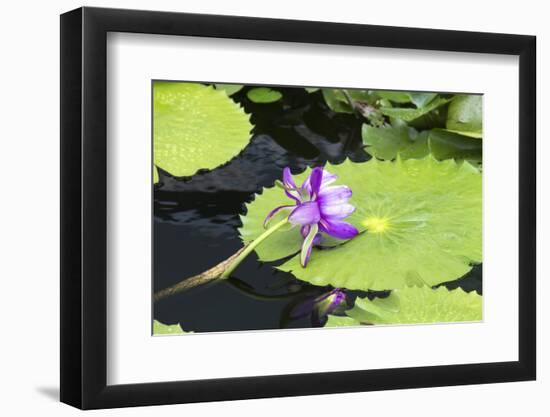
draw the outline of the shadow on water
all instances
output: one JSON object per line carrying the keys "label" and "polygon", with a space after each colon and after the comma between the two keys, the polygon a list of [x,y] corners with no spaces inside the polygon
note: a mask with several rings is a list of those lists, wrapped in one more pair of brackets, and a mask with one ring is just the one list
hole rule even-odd
{"label": "shadow on water", "polygon": [[[244,213],[246,204],[264,187],[271,187],[276,179],[280,179],[283,168],[289,166],[293,172],[299,172],[310,166],[322,165],[327,162],[340,163],[347,158],[357,162],[366,161],[371,158],[362,148],[361,121],[352,115],[334,113],[327,108],[320,93],[309,94],[302,89],[282,88],[283,99],[273,104],[255,104],[246,99],[246,88],[233,96],[252,116],[253,136],[248,146],[228,163],[212,171],[200,172],[190,178],[174,178],[161,171],[161,185],[154,190],[154,291],[159,290],[207,269],[230,256],[242,246],[237,230],[240,225],[239,215]],[[295,315],[296,307],[329,291],[330,287],[317,287],[298,281],[290,274],[276,270],[270,264],[260,263],[253,253],[235,271],[234,278],[191,290],[154,304],[154,318],[168,324],[180,323],[183,329],[197,332],[315,327],[323,324],[314,314]],[[460,281],[453,282],[449,287],[459,285],[468,291],[475,290],[481,293],[481,267],[476,267]],[[351,299],[358,294],[350,293]]]}

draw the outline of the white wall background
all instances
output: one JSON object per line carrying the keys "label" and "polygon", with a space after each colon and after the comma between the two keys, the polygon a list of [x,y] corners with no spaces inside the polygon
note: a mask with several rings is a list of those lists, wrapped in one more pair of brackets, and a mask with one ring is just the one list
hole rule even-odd
{"label": "white wall background", "polygon": [[[59,367],[58,357],[59,191],[59,14],[82,5],[79,1],[61,0],[54,2],[28,1],[3,3],[0,27],[1,37],[0,139],[2,191],[0,210],[0,275],[2,294],[0,313],[4,326],[0,348],[0,411],[7,416],[40,414],[66,416],[78,414],[76,410],[57,402]],[[544,257],[550,247],[550,221],[540,214],[550,210],[550,194],[542,189],[550,175],[550,166],[542,167],[542,157],[550,148],[543,140],[550,132],[542,117],[548,107],[538,99],[539,173],[539,307],[539,377],[537,382],[291,398],[99,411],[93,415],[147,416],[152,415],[234,416],[260,415],[264,416],[309,414],[330,415],[345,413],[423,416],[506,415],[546,416],[550,410],[547,397],[550,387],[550,367],[548,357],[550,342],[550,303],[545,303],[544,294],[550,293],[550,285],[546,279],[550,272],[550,263]],[[534,0],[489,2],[462,0],[454,2],[393,0],[389,2],[365,2],[342,0],[332,2],[281,0],[265,2],[254,0],[204,0],[193,2],[170,0],[147,1],[143,0],[103,1],[89,0],[85,5],[316,20],[531,34],[538,35],[538,97],[550,97],[550,84],[542,73],[550,74],[550,34],[544,2]]]}

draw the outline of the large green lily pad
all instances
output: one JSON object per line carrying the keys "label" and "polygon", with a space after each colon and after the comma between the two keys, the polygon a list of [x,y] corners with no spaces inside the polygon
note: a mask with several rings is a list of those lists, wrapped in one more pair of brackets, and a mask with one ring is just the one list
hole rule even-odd
{"label": "large green lily pad", "polygon": [[[294,274],[298,278],[316,285],[365,290],[380,290],[402,288],[412,277],[431,286],[459,278],[469,271],[474,263],[482,261],[482,207],[481,176],[478,170],[466,162],[460,163],[450,160],[440,162],[429,156],[422,159],[397,160],[393,162],[384,162],[373,159],[365,163],[345,162],[339,165],[327,165],[325,169],[339,176],[337,183],[348,185],[353,191],[352,203],[357,209],[347,220],[354,224],[362,233],[353,239],[330,249],[313,249],[307,268],[302,267],[297,255],[277,268]],[[275,206],[292,203],[279,188],[268,188],[247,206],[248,214],[242,218],[244,226],[239,230],[243,239],[247,243],[263,232],[262,222],[268,212]],[[270,261],[292,255],[299,250],[302,239],[298,229],[294,228],[274,235],[257,247],[259,260]],[[308,172],[296,179],[299,184]]]}
{"label": "large green lily pad", "polygon": [[425,286],[420,287],[412,286],[392,291],[389,297],[370,300],[366,298],[357,298],[354,307],[346,312],[346,316],[329,316],[325,327],[357,326],[363,324],[411,324],[457,322],[469,322],[482,320],[482,297],[474,291],[467,293],[461,289],[449,290],[443,286],[435,289]]}
{"label": "large green lily pad", "polygon": [[200,169],[212,169],[228,161],[242,150],[248,143],[252,126],[249,121],[249,117],[239,105],[229,98],[223,90],[217,90],[212,87],[194,83],[170,82],[154,82],[154,164],[175,176],[190,176]]}

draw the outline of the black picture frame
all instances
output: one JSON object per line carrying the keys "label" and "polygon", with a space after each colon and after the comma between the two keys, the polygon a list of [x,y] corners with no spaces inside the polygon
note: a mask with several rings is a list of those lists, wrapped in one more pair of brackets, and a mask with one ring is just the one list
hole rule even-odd
{"label": "black picture frame", "polygon": [[[302,21],[83,7],[61,15],[61,346],[61,401],[79,408],[88,409],[320,394],[532,380],[536,377],[536,197],[536,40],[534,36]],[[106,260],[107,228],[107,182],[106,41],[108,32],[120,32],[311,43],[514,55],[519,56],[519,254],[519,361],[506,362],[267,376],[108,386],[106,382],[107,368],[107,284]]]}

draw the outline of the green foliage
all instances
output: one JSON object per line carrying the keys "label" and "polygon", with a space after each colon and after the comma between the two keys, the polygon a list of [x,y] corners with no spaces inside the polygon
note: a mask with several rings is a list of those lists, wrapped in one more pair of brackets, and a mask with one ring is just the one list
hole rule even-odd
{"label": "green foliage", "polygon": [[[395,118],[399,118],[406,121],[412,121],[447,103],[449,99],[440,97],[435,93],[414,93],[398,91],[370,90],[322,89],[323,95],[326,103],[333,111],[337,112],[352,113],[354,104],[362,104],[376,105],[384,115]],[[408,107],[395,107],[391,104],[405,105]],[[416,107],[410,107],[411,103]]]}
{"label": "green foliage", "polygon": [[374,93],[379,97],[383,99],[385,99],[395,103],[409,103],[411,102],[411,98],[410,94],[406,92],[392,91],[376,90]]}
{"label": "green foliage", "polygon": [[402,159],[421,158],[431,153],[437,160],[454,159],[458,161],[467,160],[480,164],[482,159],[482,144],[479,140],[482,136],[482,97],[478,95],[439,96],[435,93],[417,93],[382,91],[371,92],[379,97],[374,111],[389,118],[391,124],[374,120],[372,117],[365,117],[366,121],[362,128],[362,136],[366,152],[381,160],[393,160],[399,155]]}
{"label": "green foliage", "polygon": [[354,109],[351,105],[352,103],[363,104],[372,104],[377,98],[371,91],[365,90],[323,88],[322,91],[323,96],[328,107],[335,112],[344,113],[353,113]]}
{"label": "green foliage", "polygon": [[482,96],[478,95],[460,95],[455,97],[451,104],[449,105],[447,123],[446,128],[455,132],[459,132],[464,135],[476,138],[481,138],[482,132]]}
{"label": "green foliage", "polygon": [[425,106],[413,108],[414,107],[386,107],[380,108],[381,113],[389,117],[393,118],[397,118],[407,122],[411,122],[425,115],[450,101],[450,99],[441,97],[436,97],[427,103]]}
{"label": "green foliage", "polygon": [[231,96],[239,91],[244,87],[243,85],[235,84],[216,84],[214,85],[217,90],[221,90],[225,91],[228,96]]}
{"label": "green foliage", "polygon": [[409,93],[411,100],[418,108],[422,108],[428,105],[431,101],[437,97],[437,93]]}
{"label": "green foliage", "polygon": [[386,160],[393,160],[399,155],[402,159],[421,158],[431,153],[437,160],[453,159],[461,161],[466,160],[476,162],[481,162],[482,156],[482,142],[476,139],[449,131],[445,129],[438,129],[426,130],[419,132],[415,129],[404,124],[398,124],[394,126],[388,126],[377,128],[364,123],[362,130],[362,136],[366,152],[379,159]]}
{"label": "green foliage", "polygon": [[460,160],[468,160],[477,162],[481,162],[482,158],[482,141],[446,130],[442,129],[434,129],[429,132],[429,145],[430,151],[434,157],[440,160],[448,159],[452,158]]}
{"label": "green foliage", "polygon": [[332,111],[342,113],[353,113],[353,110],[349,102],[344,94],[342,90],[322,88],[322,93],[325,101],[327,105]]}
{"label": "green foliage", "polygon": [[[478,95],[449,95],[441,96],[436,93],[420,93],[399,91],[367,90],[322,89],[323,96],[330,109],[336,112],[349,113],[355,113],[363,115],[367,122],[374,127],[387,127],[383,120],[384,116],[388,118],[393,126],[404,124],[422,131],[427,130],[446,128],[449,133],[456,133],[454,137],[458,142],[455,147],[459,149],[464,147],[462,140],[458,135],[472,138],[481,139],[482,135],[482,97]],[[401,128],[383,132],[370,131],[363,128],[363,138],[366,144],[372,148],[368,152],[372,155],[382,159],[393,159],[397,153],[405,152],[405,157],[419,157],[429,152],[429,143],[427,135],[420,132],[422,143],[414,143],[416,135],[412,130],[407,140],[405,131]],[[461,159],[460,151],[457,155],[449,154],[445,157]],[[414,147],[413,156],[406,155],[410,146]],[[453,136],[446,136],[446,142],[452,147],[449,142],[453,140]],[[384,136],[390,143],[384,145]]]}
{"label": "green foliage", "polygon": [[418,108],[423,108],[434,99],[438,95],[435,93],[413,93],[398,91],[389,91],[377,90],[372,93],[383,99],[385,99],[395,103],[403,104],[412,103]]}
{"label": "green foliage", "polygon": [[172,335],[183,334],[187,333],[182,330],[179,324],[170,325],[164,324],[154,319],[153,324],[153,335]]}
{"label": "green foliage", "polygon": [[252,127],[249,121],[249,117],[239,105],[229,98],[224,90],[217,90],[212,87],[199,84],[174,82],[154,82],[154,164],[175,176],[190,176],[200,169],[212,169],[228,161],[247,145]]}
{"label": "green foliage", "polygon": [[428,132],[423,132],[420,134],[413,128],[406,125],[379,127],[381,128],[374,127],[367,124],[363,124],[362,129],[362,136],[364,144],[368,146],[365,149],[369,154],[379,159],[386,160],[391,160],[396,158],[398,154],[404,159],[415,158],[421,158],[425,156],[429,153],[428,144]]}
{"label": "green foliage", "polygon": [[[316,285],[330,285],[341,288],[367,290],[384,290],[404,287],[412,276],[431,286],[461,277],[471,269],[471,264],[481,262],[481,174],[467,162],[458,164],[451,160],[440,162],[431,157],[421,159],[397,160],[393,162],[379,162],[375,158],[365,163],[345,162],[339,165],[327,164],[326,170],[339,176],[337,183],[348,185],[354,192],[351,203],[357,208],[349,220],[363,233],[351,240],[330,249],[314,249],[307,267],[303,269],[297,255],[279,266],[280,270],[290,272],[300,279]],[[247,215],[242,217],[243,225],[239,230],[244,241],[248,242],[263,233],[262,222],[269,211],[276,206],[292,203],[278,187],[266,189],[247,205]],[[260,260],[271,261],[292,255],[299,251],[302,239],[297,227],[274,235],[255,249]],[[296,181],[302,181],[309,172],[303,172]]]}
{"label": "green foliage", "polygon": [[461,289],[449,290],[442,286],[436,289],[425,286],[408,286],[401,289],[394,290],[387,298],[375,298],[371,300],[367,298],[357,298],[353,308],[345,312],[346,316],[329,316],[326,327],[353,326],[364,324],[384,325],[393,324],[409,324],[482,321],[482,297],[475,292],[466,293]]}
{"label": "green foliage", "polygon": [[257,87],[259,88],[254,88],[248,91],[247,96],[252,102],[257,103],[272,103],[277,101],[281,99],[283,95],[279,91],[264,87]]}
{"label": "green foliage", "polygon": [[474,132],[462,131],[446,129],[441,129],[439,130],[444,130],[450,133],[455,133],[458,135],[469,137],[471,138],[482,139],[482,132]]}

